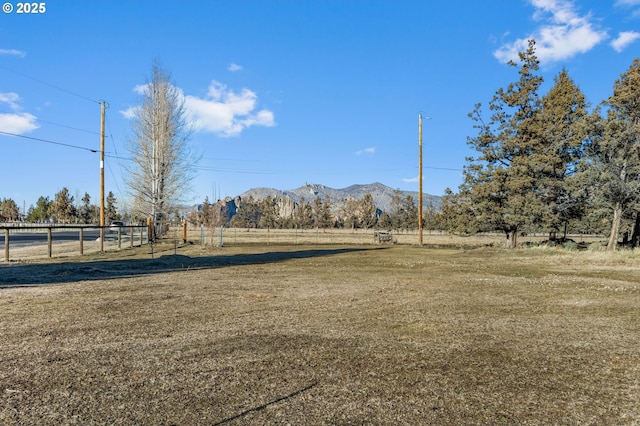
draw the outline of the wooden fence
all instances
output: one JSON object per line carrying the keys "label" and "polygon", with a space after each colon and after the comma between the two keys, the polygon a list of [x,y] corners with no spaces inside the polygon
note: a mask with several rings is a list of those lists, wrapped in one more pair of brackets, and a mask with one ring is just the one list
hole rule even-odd
{"label": "wooden fence", "polygon": [[[4,262],[10,262],[12,252],[16,252],[17,258],[22,259],[45,256],[50,258],[54,256],[54,246],[58,254],[69,255],[78,254],[83,255],[86,250],[103,252],[107,249],[121,249],[125,247],[140,246],[148,242],[147,226],[125,226],[116,228],[87,225],[60,225],[28,224],[20,223],[0,226],[0,231],[4,236],[0,241],[4,254]],[[44,254],[42,248],[46,246]]]}
{"label": "wooden fence", "polygon": [[[21,224],[17,226],[0,226],[0,251],[4,248],[4,261],[61,256],[70,256],[92,252],[101,252],[145,245],[149,243],[148,226],[125,226],[114,231],[109,227],[100,228],[96,226],[80,225]],[[290,245],[343,244],[358,245],[381,244],[398,244],[419,245],[419,235],[417,230],[390,231],[370,229],[263,229],[194,227],[185,225],[170,227],[163,239],[173,241],[176,245],[187,242],[208,247],[219,247],[250,244],[261,245]],[[423,235],[423,243],[427,246],[456,247],[471,247],[488,246],[503,247],[505,243],[505,235],[498,233],[484,233],[467,236],[455,236],[443,231],[424,230]],[[521,244],[543,241],[548,238],[548,234],[532,234],[520,239]],[[580,235],[574,237],[578,241],[601,242],[603,236],[592,236]],[[105,238],[100,238],[102,230]],[[1,236],[4,232],[4,240]]]}

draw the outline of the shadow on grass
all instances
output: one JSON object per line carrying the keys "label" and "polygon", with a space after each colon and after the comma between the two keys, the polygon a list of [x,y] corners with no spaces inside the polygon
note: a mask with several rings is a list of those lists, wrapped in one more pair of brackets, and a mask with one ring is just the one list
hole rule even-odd
{"label": "shadow on grass", "polygon": [[270,406],[286,400],[290,399],[307,391],[311,389],[317,385],[317,381],[307,386],[294,392],[261,405],[251,408],[231,417],[225,419],[220,421],[213,424],[213,426],[219,426],[233,421],[239,419],[252,413],[255,413],[265,409]]}
{"label": "shadow on grass", "polygon": [[59,283],[66,283],[87,280],[97,280],[128,277],[198,269],[204,269],[257,264],[272,263],[293,259],[300,259],[339,254],[367,250],[371,248],[341,248],[337,249],[318,249],[291,251],[278,251],[262,253],[213,256],[202,256],[192,257],[184,255],[165,255],[155,259],[131,259],[105,260],[82,262],[71,262],[22,265],[8,265],[0,266],[0,288],[31,286]]}

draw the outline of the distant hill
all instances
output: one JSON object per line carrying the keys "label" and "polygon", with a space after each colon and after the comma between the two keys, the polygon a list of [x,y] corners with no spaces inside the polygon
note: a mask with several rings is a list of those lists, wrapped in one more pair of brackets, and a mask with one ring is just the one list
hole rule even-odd
{"label": "distant hill", "polygon": [[[318,184],[306,184],[298,188],[287,190],[281,190],[273,188],[253,188],[241,194],[240,197],[244,199],[251,196],[255,199],[263,199],[269,196],[276,198],[288,198],[298,204],[302,198],[309,203],[319,196],[323,201],[327,194],[334,208],[341,208],[349,198],[361,199],[367,194],[371,194],[377,208],[384,211],[390,210],[391,200],[395,190],[392,188],[377,182],[370,184],[357,184],[341,189],[337,189]],[[423,206],[427,208],[430,204],[437,208],[441,205],[441,197],[427,194],[423,194]],[[411,195],[417,204],[419,196],[417,191],[399,191],[403,200],[406,196]]]}

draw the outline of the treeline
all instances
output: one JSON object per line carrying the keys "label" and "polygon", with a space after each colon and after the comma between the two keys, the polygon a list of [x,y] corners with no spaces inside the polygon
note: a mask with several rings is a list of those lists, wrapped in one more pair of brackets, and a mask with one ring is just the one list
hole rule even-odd
{"label": "treeline", "polygon": [[[255,199],[251,196],[245,199],[228,199],[211,204],[207,197],[198,211],[190,213],[187,218],[192,225],[211,227],[225,226],[243,228],[284,229],[338,228],[365,229],[373,228],[403,230],[416,229],[418,225],[418,208],[412,196],[403,197],[400,191],[396,191],[392,197],[388,211],[382,211],[375,206],[372,194],[367,194],[361,199],[350,198],[338,206],[327,195],[323,199],[319,197],[307,202],[303,197],[297,204],[286,198],[276,198],[269,196],[262,199]],[[425,210],[423,222],[425,229],[439,229],[441,218],[435,207],[431,206]]]}
{"label": "treeline", "polygon": [[[535,54],[535,43],[532,39],[526,52],[520,53],[519,79],[496,92],[489,104],[489,115],[485,116],[480,103],[470,114],[478,134],[468,139],[468,143],[479,155],[469,159],[464,170],[464,181],[457,194],[448,189],[443,201],[444,229],[454,232],[503,231],[511,248],[515,247],[518,235],[543,228],[553,236],[568,229],[609,234],[608,250],[615,249],[621,236],[623,242],[635,247],[640,241],[640,59],[635,59],[628,70],[615,81],[612,95],[592,111],[583,93],[564,69],[559,73],[549,91],[541,97],[539,90],[543,80],[538,74],[539,62]],[[513,68],[519,65],[511,61]]]}
{"label": "treeline", "polygon": [[[0,221],[15,221],[22,220],[35,223],[44,223],[48,222],[59,223],[88,224],[99,225],[99,206],[92,204],[90,195],[86,192],[78,204],[75,199],[70,193],[68,189],[65,187],[56,193],[52,200],[47,196],[39,196],[35,206],[31,205],[25,215],[21,215],[18,206],[13,199],[3,199],[0,203]],[[113,193],[109,192],[105,200],[105,223],[123,218],[117,210],[117,200]]]}
{"label": "treeline", "polygon": [[15,221],[19,220],[20,216],[19,207],[13,199],[8,198],[4,198],[0,200],[0,221]]}

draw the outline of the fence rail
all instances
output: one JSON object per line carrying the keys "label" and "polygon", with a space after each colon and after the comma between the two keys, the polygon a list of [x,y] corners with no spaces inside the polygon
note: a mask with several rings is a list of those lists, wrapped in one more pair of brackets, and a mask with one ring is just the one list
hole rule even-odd
{"label": "fence rail", "polygon": [[[64,255],[77,254],[83,255],[86,249],[90,251],[104,251],[105,247],[111,249],[121,249],[125,246],[133,247],[148,243],[147,226],[123,226],[116,229],[107,226],[103,227],[91,225],[39,224],[5,224],[0,227],[0,232],[4,235],[0,240],[0,246],[4,254],[4,262],[10,262],[12,252],[15,258],[21,259],[36,258],[46,256],[50,258],[54,256],[54,245],[56,249],[56,254]],[[46,245],[46,252],[42,251]]]}
{"label": "fence rail", "polygon": [[[289,229],[283,229],[227,228],[223,227],[203,228],[190,228],[187,233],[188,239],[194,242],[198,241],[201,245],[218,247],[228,244],[338,244],[379,244],[375,229],[339,229],[335,228]],[[393,242],[400,244],[408,244],[417,243],[418,239],[416,231],[388,232],[389,236],[392,236]],[[445,232],[433,231],[436,235],[447,235]]]}
{"label": "fence rail", "polygon": [[[0,250],[4,250],[4,261],[20,260],[58,256],[81,255],[87,252],[99,252],[143,245],[149,243],[148,226],[126,226],[114,232],[109,232],[112,228],[87,225],[20,224],[22,225],[0,226]],[[208,247],[222,247],[226,245],[245,244],[273,245],[282,244],[354,244],[361,245],[391,243],[396,244],[419,244],[419,230],[390,231],[371,229],[337,229],[333,228],[295,229],[262,229],[193,227],[184,225],[170,227],[164,238],[169,241],[173,240],[177,246],[179,240]],[[455,246],[464,247],[490,245],[500,247],[505,245],[505,235],[501,233],[481,233],[468,236],[456,236],[443,231],[423,230],[424,245]],[[548,234],[529,234],[520,239],[520,243],[542,241],[548,238]],[[574,235],[575,241],[584,241],[597,242],[602,240],[603,236]],[[100,238],[100,234],[104,229],[104,238]]]}

